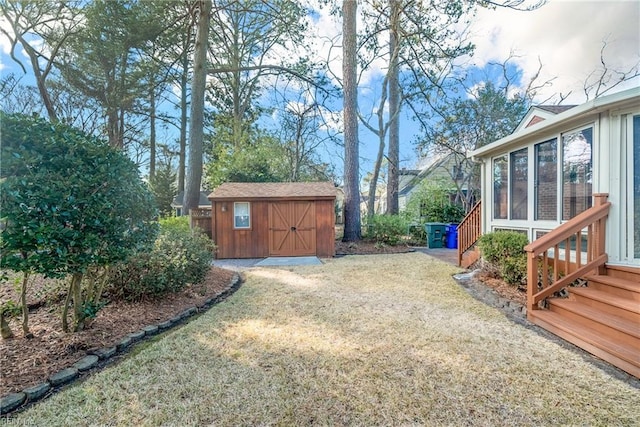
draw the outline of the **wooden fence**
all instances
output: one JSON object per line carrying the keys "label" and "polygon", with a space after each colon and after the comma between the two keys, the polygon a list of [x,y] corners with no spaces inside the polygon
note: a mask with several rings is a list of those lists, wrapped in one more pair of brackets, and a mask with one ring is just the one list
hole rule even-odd
{"label": "wooden fence", "polygon": [[211,208],[200,208],[196,209],[190,209],[190,224],[191,228],[198,227],[203,230],[205,234],[212,238],[212,213]]}

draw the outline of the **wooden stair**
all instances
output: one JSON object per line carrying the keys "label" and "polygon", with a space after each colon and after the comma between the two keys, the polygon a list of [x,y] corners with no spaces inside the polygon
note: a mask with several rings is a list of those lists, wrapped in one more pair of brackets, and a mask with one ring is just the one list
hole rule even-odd
{"label": "wooden stair", "polygon": [[473,248],[465,252],[461,255],[460,266],[463,268],[468,268],[480,259],[480,251],[475,245]]}
{"label": "wooden stair", "polygon": [[640,268],[610,266],[606,266],[606,274],[593,274],[585,276],[587,287],[566,287],[569,294],[567,298],[547,298],[548,309],[531,311],[528,318],[536,324],[636,377],[640,378]]}

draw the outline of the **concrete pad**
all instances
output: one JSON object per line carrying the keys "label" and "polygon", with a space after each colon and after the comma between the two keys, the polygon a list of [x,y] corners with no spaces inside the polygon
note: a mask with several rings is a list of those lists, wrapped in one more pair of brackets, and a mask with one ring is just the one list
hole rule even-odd
{"label": "concrete pad", "polygon": [[215,259],[212,264],[217,267],[239,272],[246,270],[254,266],[263,259],[259,258],[255,259]]}
{"label": "concrete pad", "polygon": [[322,262],[315,256],[309,256],[305,257],[270,257],[263,260],[257,263],[256,266],[290,266],[313,265],[322,265]]}

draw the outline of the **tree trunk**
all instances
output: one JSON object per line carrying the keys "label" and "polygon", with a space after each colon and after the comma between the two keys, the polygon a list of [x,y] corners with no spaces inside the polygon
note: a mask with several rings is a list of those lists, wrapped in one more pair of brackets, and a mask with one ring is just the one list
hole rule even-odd
{"label": "tree trunk", "polygon": [[71,302],[71,298],[73,287],[73,280],[71,280],[70,283],[65,300],[61,317],[62,317],[62,328],[65,333],[69,332],[69,328],[68,317],[69,306]]}
{"label": "tree trunk", "polygon": [[355,241],[361,239],[361,225],[359,179],[359,151],[357,105],[357,51],[356,26],[357,2],[352,0],[343,0],[342,10],[343,14],[343,81],[344,103],[344,143],[345,147],[344,186],[345,197],[344,204],[344,214],[345,224],[343,241]]}
{"label": "tree trunk", "polygon": [[399,0],[390,0],[391,9],[390,12],[390,39],[389,43],[390,51],[389,78],[389,115],[390,121],[389,132],[388,171],[387,194],[387,214],[398,214],[399,210],[399,202],[398,198],[399,186],[399,121],[400,101],[399,78],[398,55],[399,51],[398,38],[399,13],[400,9]]}
{"label": "tree trunk", "polygon": [[83,275],[80,273],[76,273],[72,275],[71,284],[71,291],[73,300],[74,312],[74,332],[80,331],[84,329],[84,322],[85,318],[84,307],[84,301],[82,295],[82,281]]}
{"label": "tree trunk", "polygon": [[150,90],[150,137],[149,141],[150,145],[150,149],[149,178],[151,179],[155,176],[156,162],[156,109],[155,90],[154,86],[155,78],[152,78]]}
{"label": "tree trunk", "polygon": [[21,36],[18,37],[30,59],[36,80],[38,90],[48,115],[50,121],[54,123],[58,122],[58,119],[46,85],[46,72],[43,76],[38,59],[37,54],[30,44]]}
{"label": "tree trunk", "polygon": [[109,145],[115,148],[121,149],[122,147],[118,145],[120,143],[118,135],[119,123],[119,117],[117,109],[108,106],[107,115],[107,133]]}
{"label": "tree trunk", "polygon": [[187,48],[185,48],[182,65],[183,66],[181,78],[181,94],[180,105],[181,111],[180,126],[179,149],[178,185],[178,192],[183,192],[185,188],[185,170],[186,156],[187,122],[188,118],[187,111],[187,99],[188,69],[188,61]]}
{"label": "tree trunk", "polygon": [[378,136],[379,144],[378,151],[371,181],[369,187],[369,192],[367,206],[367,215],[370,219],[375,213],[375,205],[378,181],[384,155],[385,144],[385,140],[387,132],[386,126],[384,122],[384,118],[385,104],[387,99],[388,83],[388,76],[386,76],[383,81],[380,101],[377,113],[378,127],[377,131],[371,128],[370,129]]}
{"label": "tree trunk", "polygon": [[14,335],[6,319],[5,315],[4,310],[0,309],[0,336],[4,339],[10,339],[14,337]]}
{"label": "tree trunk", "polygon": [[192,83],[191,98],[190,134],[188,151],[189,155],[183,204],[184,214],[188,214],[190,210],[198,207],[203,165],[204,111],[204,103],[206,84],[208,38],[211,9],[211,0],[198,0],[199,14],[197,25],[196,40],[194,51],[194,70]]}
{"label": "tree trunk", "polygon": [[29,314],[29,310],[26,299],[27,283],[28,285],[29,272],[24,272],[23,275],[20,298],[22,310],[22,326],[23,334],[25,338],[32,338],[33,336],[29,329],[28,320]]}

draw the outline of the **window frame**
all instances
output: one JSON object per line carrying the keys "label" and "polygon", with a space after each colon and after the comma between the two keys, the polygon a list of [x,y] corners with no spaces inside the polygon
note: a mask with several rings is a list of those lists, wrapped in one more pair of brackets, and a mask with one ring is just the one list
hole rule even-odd
{"label": "window frame", "polygon": [[[595,186],[596,173],[594,159],[594,153],[596,150],[596,139],[597,131],[595,122],[591,122],[582,126],[559,132],[558,142],[559,156],[558,168],[560,172],[559,189],[559,198],[558,203],[560,223],[564,223],[593,206],[593,189]],[[587,196],[583,196],[585,201],[585,209],[579,212],[576,211],[573,216],[565,217],[565,160],[565,136],[585,131],[591,128],[590,155],[590,177],[591,193]],[[571,212],[571,207],[568,208]]]}
{"label": "window frame", "polygon": [[[233,202],[233,230],[250,230],[252,221],[251,220],[251,202],[245,201],[239,202]],[[247,213],[247,226],[238,226],[237,219],[240,215],[237,215],[237,207],[240,205],[246,205]]]}

